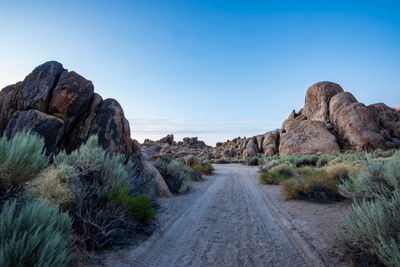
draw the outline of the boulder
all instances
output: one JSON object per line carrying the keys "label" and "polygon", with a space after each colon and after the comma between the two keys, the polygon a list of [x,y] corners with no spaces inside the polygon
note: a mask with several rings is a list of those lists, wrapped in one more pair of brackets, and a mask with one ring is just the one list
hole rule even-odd
{"label": "boulder", "polygon": [[312,120],[293,120],[287,123],[287,127],[289,131],[285,130],[280,136],[279,155],[301,155],[318,154],[339,153],[340,149],[336,141],[336,137],[327,130],[323,122]]}
{"label": "boulder", "polygon": [[196,157],[192,155],[188,155],[188,156],[183,157],[183,161],[185,165],[192,167],[196,165],[200,165],[202,164],[201,160]]}
{"label": "boulder", "polygon": [[263,140],[262,146],[262,150],[265,156],[271,156],[275,155],[278,151],[279,133],[278,129],[274,131],[271,131],[267,133]]}
{"label": "boulder", "polygon": [[58,117],[64,121],[67,130],[74,126],[77,120],[81,118],[88,110],[93,100],[94,92],[94,88],[92,83],[76,73],[64,71],[61,75],[57,84],[53,91],[53,95],[50,104],[50,114]]}
{"label": "boulder", "polygon": [[330,82],[318,82],[310,87],[307,91],[305,100],[305,104],[301,114],[306,115],[307,119],[325,122],[329,119],[329,103],[331,98],[335,95],[339,93],[343,92],[343,90],[338,84]]}
{"label": "boulder", "polygon": [[361,152],[362,151],[371,151],[377,149],[386,149],[384,137],[380,134],[380,130],[377,123],[374,119],[374,113],[363,104],[357,102],[346,105],[342,105],[342,107],[331,114],[331,120],[337,133],[339,141],[343,148]]}
{"label": "boulder", "polygon": [[49,105],[51,98],[53,89],[56,85],[62,72],[65,71],[63,67],[60,63],[54,61],[50,61],[43,64],[35,68],[32,73],[27,76],[22,83],[21,88],[21,92],[23,100],[23,109],[35,109],[45,113],[49,112],[48,111]]}
{"label": "boulder", "polygon": [[12,114],[17,110],[23,109],[22,108],[22,96],[20,95],[21,91],[22,90],[20,90],[22,82],[16,84],[8,86],[4,88],[0,91],[0,134],[2,135],[5,128]]}
{"label": "boulder", "polygon": [[120,105],[116,100],[112,99],[106,99],[100,103],[96,111],[89,134],[89,135],[97,134],[99,138],[99,144],[103,146],[106,149],[112,152],[116,152],[128,155],[132,154],[132,141],[130,138],[130,129],[129,124],[124,115],[124,113]]}
{"label": "boulder", "polygon": [[167,143],[171,145],[173,144],[174,139],[174,135],[172,134],[171,135],[167,135],[167,136],[162,138],[157,142],[163,143]]}
{"label": "boulder", "polygon": [[247,158],[256,156],[258,151],[257,145],[257,141],[256,138],[250,138],[252,139],[248,139],[246,146],[247,147],[243,150],[242,155],[243,158]]}
{"label": "boulder", "polygon": [[11,138],[18,132],[25,130],[30,130],[30,131],[38,134],[43,137],[45,142],[46,154],[49,155],[52,153],[56,153],[60,151],[60,145],[63,136],[64,122],[60,119],[54,116],[47,114],[41,112],[37,110],[28,110],[24,111],[15,111],[9,120],[4,132],[4,134],[7,138]]}
{"label": "boulder", "polygon": [[258,153],[262,153],[263,151],[263,145],[264,135],[257,135],[256,138],[257,143],[257,147]]}
{"label": "boulder", "polygon": [[96,114],[96,111],[103,100],[101,96],[94,92],[93,98],[86,113],[85,113],[72,129],[69,129],[69,132],[66,137],[64,147],[69,153],[77,148],[88,139],[92,126],[93,121]]}

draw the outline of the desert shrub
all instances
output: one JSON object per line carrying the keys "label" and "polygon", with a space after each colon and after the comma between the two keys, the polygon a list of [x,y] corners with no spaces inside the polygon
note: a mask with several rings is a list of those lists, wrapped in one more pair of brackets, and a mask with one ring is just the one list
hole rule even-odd
{"label": "desert shrub", "polygon": [[50,205],[48,201],[44,200],[35,200],[18,209],[16,201],[6,203],[0,216],[0,266],[66,266],[70,259],[70,240],[72,220],[67,213],[61,213],[58,208]]}
{"label": "desert shrub", "polygon": [[282,181],[292,177],[295,177],[297,174],[296,166],[295,168],[292,164],[285,162],[280,164],[269,169],[269,171],[261,173],[259,177],[259,178],[260,183],[271,184],[278,184]]}
{"label": "desert shrub", "polygon": [[374,201],[363,199],[354,203],[352,207],[353,213],[348,216],[344,221],[348,231],[352,234],[351,235],[340,233],[339,236],[345,246],[351,249],[355,249],[361,253],[367,255],[374,255],[383,263],[387,266],[400,266],[400,217],[396,215],[400,214],[400,192],[396,191],[391,198],[380,194]]}
{"label": "desert shrub", "polygon": [[102,178],[99,172],[90,172],[85,174],[80,174],[79,176],[72,179],[72,189],[76,198],[76,203],[74,207],[70,212],[73,217],[73,227],[75,232],[79,237],[79,241],[78,246],[91,250],[99,250],[110,247],[112,245],[125,245],[130,243],[138,230],[140,226],[132,217],[129,211],[116,203],[108,202],[107,197],[108,187],[104,187],[101,182]]}
{"label": "desert shrub", "polygon": [[280,165],[273,167],[269,170],[270,173],[274,173],[280,176],[284,179],[294,177],[297,175],[297,171],[296,167],[291,164],[287,163],[281,163]]}
{"label": "desert shrub", "polygon": [[71,178],[76,175],[76,170],[71,166],[65,164],[61,164],[57,166],[59,167],[51,166],[40,173],[35,181],[36,186],[35,190],[39,197],[49,200],[53,205],[59,205],[62,210],[69,209],[70,205],[74,203],[75,197],[73,193],[70,188]]}
{"label": "desert shrub", "polygon": [[126,157],[120,154],[114,154],[112,155],[106,152],[98,143],[98,137],[95,135],[89,137],[86,143],[81,145],[78,149],[69,154],[64,151],[57,154],[54,158],[54,165],[57,167],[62,164],[73,166],[80,175],[85,175],[89,173],[98,173],[101,178],[101,182],[104,186],[104,188],[109,189],[113,184],[122,186],[124,184],[129,186],[131,185],[128,172],[132,167],[131,161],[128,161],[125,165]]}
{"label": "desert shrub", "polygon": [[316,167],[320,168],[326,166],[330,161],[334,160],[335,156],[333,155],[325,154],[319,157],[317,162],[316,163]]}
{"label": "desert shrub", "polygon": [[249,166],[257,166],[259,165],[259,161],[257,157],[253,157],[249,159],[246,165]]}
{"label": "desert shrub", "polygon": [[349,174],[349,168],[345,165],[340,166],[338,165],[334,168],[324,168],[316,169],[308,167],[299,169],[299,176],[283,182],[283,189],[287,199],[304,199],[323,203],[331,201],[337,201],[343,199],[338,192],[338,186],[341,179],[346,179]]}
{"label": "desert shrub", "polygon": [[43,169],[48,165],[49,159],[46,157],[44,149],[44,140],[36,134],[24,131],[16,134],[11,140],[7,140],[7,136],[3,136],[0,140],[0,193],[8,192],[19,188],[26,182],[31,180]]}
{"label": "desert shrub", "polygon": [[108,201],[117,203],[119,205],[125,207],[129,210],[136,220],[143,222],[147,222],[155,218],[155,211],[150,202],[150,198],[146,195],[139,195],[135,197],[130,195],[129,194],[129,188],[125,185],[121,187],[112,186],[108,193]]}
{"label": "desert shrub", "polygon": [[[389,175],[389,172],[397,169],[395,164],[388,164],[388,166],[386,172],[388,175],[384,175],[384,163],[375,161],[370,155],[366,155],[363,167],[362,167],[357,176],[353,177],[347,181],[343,181],[339,186],[339,190],[342,195],[346,197],[359,199],[366,198],[370,199],[374,198],[376,194],[390,194],[394,189],[397,183],[396,178],[393,178],[393,175]],[[393,158],[393,162],[400,163],[399,157]]]}
{"label": "desert shrub", "polygon": [[158,160],[152,163],[157,169],[160,173],[164,179],[168,187],[172,193],[184,193],[189,189],[187,184],[190,179],[196,175],[192,168],[183,164],[177,160],[173,160],[169,162]]}
{"label": "desert shrub", "polygon": [[400,217],[398,216],[400,213],[400,152],[396,152],[393,157],[389,162],[385,163],[374,161],[371,156],[367,156],[364,162],[364,166],[359,173],[348,181],[344,181],[339,188],[340,192],[347,197],[352,197],[354,201],[352,208],[353,213],[348,216],[344,221],[348,233],[339,232],[339,238],[350,251],[357,251],[360,255],[372,256],[376,257],[381,262],[387,266],[400,266]]}
{"label": "desert shrub", "polygon": [[214,170],[213,166],[209,163],[204,163],[201,165],[197,165],[193,166],[193,170],[203,175],[211,175]]}
{"label": "desert shrub", "polygon": [[263,184],[271,184],[276,185],[280,184],[281,180],[282,182],[283,180],[282,176],[276,173],[272,172],[263,172],[265,173],[261,173],[259,177],[259,182]]}

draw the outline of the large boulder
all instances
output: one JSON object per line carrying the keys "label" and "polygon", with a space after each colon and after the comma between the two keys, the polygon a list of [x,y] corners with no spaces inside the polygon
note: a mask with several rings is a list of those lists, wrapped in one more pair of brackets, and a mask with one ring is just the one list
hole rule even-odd
{"label": "large boulder", "polygon": [[76,124],[69,132],[65,139],[65,148],[68,152],[72,151],[77,148],[88,139],[92,126],[93,121],[96,115],[96,111],[100,105],[103,100],[101,96],[94,92],[92,101],[89,105],[87,112],[81,117]]}
{"label": "large boulder", "polygon": [[275,155],[278,151],[279,133],[278,129],[267,133],[263,140],[262,146],[262,150],[265,156],[271,156]]}
{"label": "large boulder", "polygon": [[249,139],[246,145],[246,148],[243,150],[242,155],[243,158],[247,158],[256,156],[258,151],[257,145],[257,141],[255,137],[254,137],[250,139]]}
{"label": "large boulder", "polygon": [[48,152],[56,152],[65,149],[69,152],[77,148],[80,144],[84,143],[91,134],[98,134],[101,145],[112,153],[122,153],[129,157],[133,150],[133,142],[130,137],[130,127],[118,102],[112,99],[103,100],[99,95],[95,94],[92,83],[75,72],[68,72],[59,62],[51,61],[39,66],[21,82],[8,86],[0,91],[0,137],[4,134],[7,128],[7,136],[12,136],[18,131],[25,129],[35,131],[44,137]]}
{"label": "large boulder", "polygon": [[97,134],[99,138],[99,144],[109,151],[130,155],[132,151],[132,141],[130,138],[130,129],[129,124],[125,117],[121,106],[116,100],[112,99],[106,99],[99,105],[92,123],[91,129],[89,135]]}
{"label": "large boulder", "polygon": [[335,95],[339,93],[343,92],[343,90],[338,84],[330,82],[318,82],[310,87],[307,91],[305,100],[305,104],[302,113],[304,115],[309,119],[319,121],[326,122],[329,117],[329,103],[331,98]]}
{"label": "large boulder", "polygon": [[64,120],[67,131],[74,125],[76,121],[82,117],[87,111],[93,99],[94,88],[92,83],[73,71],[71,72],[63,71],[57,84],[53,91],[50,107],[50,113]]}
{"label": "large boulder", "polygon": [[23,109],[36,109],[47,114],[53,90],[57,83],[62,72],[65,71],[63,67],[60,63],[54,61],[50,61],[43,64],[35,68],[32,73],[29,74],[22,83],[21,87],[21,91],[24,105]]}
{"label": "large boulder", "polygon": [[0,134],[2,135],[3,132],[10,118],[15,111],[18,110],[22,109],[22,98],[20,94],[21,90],[20,90],[22,82],[16,84],[8,86],[4,88],[0,91]]}
{"label": "large boulder", "polygon": [[30,131],[38,134],[44,138],[46,151],[48,155],[51,153],[55,153],[59,152],[60,148],[60,142],[62,138],[64,126],[64,122],[60,119],[54,116],[43,113],[37,110],[28,110],[24,111],[15,111],[9,120],[4,132],[5,136],[8,138],[12,138],[18,132],[25,130],[30,130]]}
{"label": "large boulder", "polygon": [[371,151],[377,149],[384,149],[386,148],[384,139],[380,132],[374,113],[363,104],[357,102],[353,96],[349,93],[342,93],[333,97],[330,105],[331,109],[330,116],[330,120],[337,134],[339,142],[343,149],[350,149],[356,151]]}
{"label": "large boulder", "polygon": [[336,141],[336,137],[327,130],[325,125],[323,122],[311,120],[293,120],[287,123],[287,127],[290,131],[285,130],[281,133],[280,138],[279,155],[297,155],[320,154],[339,153],[340,149]]}

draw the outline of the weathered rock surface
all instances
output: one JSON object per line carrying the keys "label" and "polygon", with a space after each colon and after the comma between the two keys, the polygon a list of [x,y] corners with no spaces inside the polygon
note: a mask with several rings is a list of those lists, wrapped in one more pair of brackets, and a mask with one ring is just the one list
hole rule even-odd
{"label": "weathered rock surface", "polygon": [[279,151],[280,155],[296,155],[319,154],[339,153],[340,149],[337,143],[336,137],[328,131],[324,123],[320,121],[308,120],[294,120],[287,123],[283,129],[281,129],[280,142]]}
{"label": "weathered rock surface", "polygon": [[[344,92],[340,86],[334,83],[326,82],[321,82],[313,85],[309,88],[306,95],[304,108],[298,113],[293,111],[282,125],[281,130],[279,154],[284,155],[295,154],[336,153],[342,150],[365,151],[370,151],[378,149],[385,149],[398,147],[399,121],[398,111],[380,103],[368,106],[358,102],[354,96],[348,92]],[[320,124],[310,123],[317,120]]]}
{"label": "weathered rock surface", "polygon": [[337,84],[329,82],[318,82],[310,87],[307,91],[305,100],[305,104],[302,113],[304,115],[308,118],[307,119],[325,122],[329,117],[329,102],[332,97],[337,94],[343,92],[343,89]]}
{"label": "weathered rock surface", "polygon": [[41,112],[37,110],[31,110],[21,111],[17,110],[19,111],[14,112],[9,120],[5,129],[4,133],[8,138],[12,138],[16,133],[25,130],[30,130],[30,131],[38,134],[44,138],[46,151],[47,154],[56,153],[60,151],[60,144],[63,133],[64,126],[64,122],[60,119],[54,116]]}
{"label": "weathered rock surface", "polygon": [[47,154],[56,153],[63,149],[71,151],[87,140],[90,135],[99,134],[99,143],[111,153],[119,152],[129,156],[133,150],[133,142],[130,137],[130,129],[129,124],[124,115],[122,108],[116,100],[110,99],[103,100],[98,94],[94,93],[94,88],[92,82],[74,72],[68,72],[59,62],[51,61],[43,64],[34,69],[23,81],[6,87],[0,93],[0,136],[12,137],[15,133],[24,129],[39,133],[45,139]]}

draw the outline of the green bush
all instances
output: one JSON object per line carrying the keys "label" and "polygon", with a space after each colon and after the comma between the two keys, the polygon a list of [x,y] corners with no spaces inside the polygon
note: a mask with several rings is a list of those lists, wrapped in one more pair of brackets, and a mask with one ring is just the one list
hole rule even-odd
{"label": "green bush", "polygon": [[177,160],[173,160],[168,163],[168,162],[160,160],[156,160],[153,164],[161,174],[171,192],[177,194],[186,192],[188,189],[188,181],[194,179],[199,175],[190,167],[182,163]]}
{"label": "green bush", "polygon": [[110,188],[113,184],[121,186],[125,184],[130,186],[130,179],[128,173],[132,166],[130,161],[125,165],[126,157],[120,154],[115,154],[111,155],[98,144],[98,137],[94,135],[89,137],[86,143],[81,145],[79,149],[75,150],[70,154],[68,154],[64,151],[58,154],[54,158],[54,165],[57,167],[63,164],[74,167],[79,175],[85,175],[89,173],[98,173],[101,178],[101,181],[105,188]]}
{"label": "green bush", "polygon": [[213,166],[209,163],[204,163],[201,165],[197,165],[193,166],[193,170],[203,175],[211,175],[214,170]]}
{"label": "green bush", "polygon": [[265,172],[260,174],[259,179],[260,183],[265,184],[269,184],[278,185],[283,180],[282,176],[277,173],[273,172]]}
{"label": "green bush", "polygon": [[66,266],[70,259],[70,252],[69,254],[71,229],[72,222],[67,213],[61,213],[57,207],[52,207],[47,200],[35,200],[18,210],[16,201],[6,203],[0,216],[0,266]]}
{"label": "green bush", "polygon": [[266,172],[264,172],[260,174],[259,179],[260,183],[269,184],[274,184],[276,185],[280,183],[280,182],[289,178],[295,177],[297,174],[297,170],[295,166],[290,163],[286,162],[285,162],[271,168]]}
{"label": "green bush", "polygon": [[108,201],[117,203],[119,205],[127,208],[133,215],[135,219],[141,222],[147,222],[155,218],[155,211],[150,202],[150,198],[146,195],[139,195],[135,197],[129,195],[129,188],[125,185],[121,187],[112,186],[108,193]]}
{"label": "green bush", "polygon": [[285,179],[297,176],[297,171],[296,167],[291,164],[284,162],[286,163],[281,163],[280,165],[273,167],[269,170],[270,173],[274,173],[280,176],[284,179]]}
{"label": "green bush", "polygon": [[7,140],[7,136],[3,136],[0,140],[0,193],[2,193],[16,189],[22,186],[26,182],[31,180],[42,170],[48,165],[49,159],[46,157],[44,149],[44,139],[35,134],[24,131],[16,134],[11,140]]}
{"label": "green bush", "polygon": [[364,162],[364,166],[359,173],[348,181],[344,181],[339,188],[340,193],[347,197],[352,197],[354,201],[352,208],[353,212],[345,220],[345,225],[349,233],[338,232],[340,238],[350,251],[357,251],[361,254],[378,258],[384,264],[388,266],[400,266],[400,215],[400,174],[400,152],[396,152],[391,160],[387,163],[374,161],[371,156],[367,156]]}

